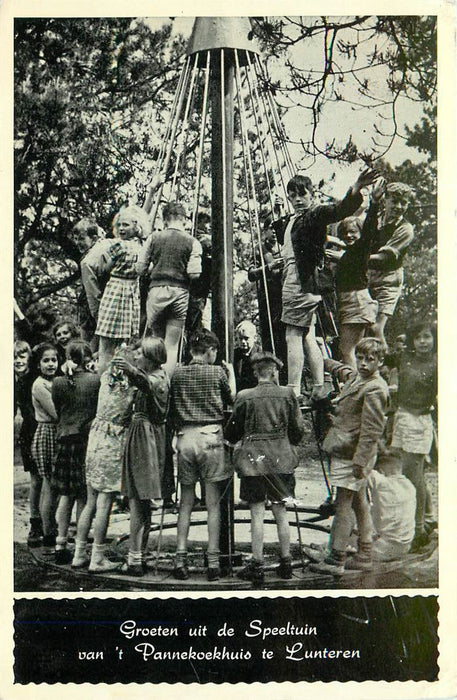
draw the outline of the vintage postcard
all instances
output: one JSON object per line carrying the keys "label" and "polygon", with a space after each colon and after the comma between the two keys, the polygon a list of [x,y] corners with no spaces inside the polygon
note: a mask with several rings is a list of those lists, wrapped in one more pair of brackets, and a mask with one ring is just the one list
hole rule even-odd
{"label": "vintage postcard", "polygon": [[444,698],[457,696],[453,496],[456,490],[454,433],[455,261],[455,6],[445,2],[349,3],[342,14],[336,3],[208,7],[207,3],[88,2],[4,0],[0,4],[1,69],[0,166],[4,224],[2,382],[6,448],[3,498],[1,698],[55,697],[62,692],[106,697],[243,695],[277,697]]}

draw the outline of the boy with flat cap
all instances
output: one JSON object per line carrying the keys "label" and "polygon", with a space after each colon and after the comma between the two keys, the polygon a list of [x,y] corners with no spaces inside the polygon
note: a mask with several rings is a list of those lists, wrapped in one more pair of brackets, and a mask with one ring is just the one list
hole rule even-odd
{"label": "boy with flat cap", "polygon": [[264,580],[263,563],[263,526],[266,499],[270,501],[277,527],[280,550],[280,563],[277,572],[280,577],[286,579],[292,578],[292,569],[290,553],[290,537],[286,506],[287,498],[294,495],[294,470],[299,463],[295,447],[303,437],[304,425],[297,398],[292,388],[278,385],[278,373],[283,363],[270,352],[258,352],[250,359],[259,383],[256,387],[243,390],[237,395],[232,414],[225,431],[225,438],[233,444],[242,441],[234,450],[234,465],[241,477],[240,497],[249,504],[251,517],[252,561],[238,573],[238,577],[259,584]]}

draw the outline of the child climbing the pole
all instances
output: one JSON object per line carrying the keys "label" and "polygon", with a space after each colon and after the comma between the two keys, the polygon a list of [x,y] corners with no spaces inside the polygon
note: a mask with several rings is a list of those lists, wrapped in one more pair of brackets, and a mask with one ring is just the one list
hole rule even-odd
{"label": "child climbing the pole", "polygon": [[57,564],[67,564],[71,562],[72,555],[67,548],[67,537],[73,506],[76,501],[78,520],[85,503],[86,492],[85,463],[87,444],[91,421],[95,418],[100,380],[98,375],[85,369],[87,363],[92,357],[90,346],[83,341],[72,340],[66,347],[66,370],[64,376],[55,378],[52,385],[52,398],[58,418],[57,431],[57,452],[52,481],[56,493],[60,496],[56,516],[58,529],[55,559]]}
{"label": "child climbing the pole", "polygon": [[298,457],[294,447],[299,444],[304,432],[304,425],[297,399],[291,387],[279,387],[279,370],[283,364],[271,352],[260,352],[251,357],[258,383],[256,387],[242,391],[237,395],[232,415],[225,429],[225,435],[229,442],[236,443],[241,440],[241,445],[234,451],[234,465],[241,478],[240,497],[249,504],[251,519],[252,558],[249,564],[237,573],[238,577],[259,585],[264,581],[263,559],[265,502],[271,500],[272,511],[276,522],[280,549],[280,562],[277,571],[280,578],[292,579],[292,565],[290,553],[290,533],[285,501],[294,494],[294,471],[298,464]]}
{"label": "child climbing the pole", "polygon": [[233,471],[224,447],[223,433],[224,407],[233,403],[236,391],[233,366],[223,361],[221,366],[215,366],[219,343],[216,334],[203,328],[191,337],[190,344],[192,359],[189,365],[177,367],[171,381],[170,417],[177,437],[178,469],[178,479],[181,489],[177,530],[177,545],[174,575],[178,580],[186,580],[189,575],[187,558],[187,546],[191,515],[195,496],[195,484],[200,478],[204,480],[208,515],[208,563],[207,576],[209,581],[217,580],[220,576],[219,563],[219,536],[221,484],[231,478]]}
{"label": "child climbing the pole", "polygon": [[33,349],[33,361],[38,375],[32,386],[32,399],[37,427],[32,441],[31,452],[42,481],[40,500],[40,513],[43,531],[43,537],[42,542],[44,555],[51,556],[55,554],[55,539],[56,525],[55,521],[56,497],[55,490],[52,485],[52,477],[56,452],[56,430],[58,418],[52,398],[52,382],[58,369],[58,355],[56,347],[50,343],[45,342],[40,344]]}
{"label": "child climbing the pole", "polygon": [[[130,423],[135,387],[131,385],[124,373],[112,361],[100,378],[100,386],[96,414],[91,426],[87,445],[86,462],[87,501],[78,521],[74,556],[71,567],[77,569],[89,566],[90,573],[102,573],[120,569],[120,563],[111,561],[106,556],[106,537],[112,505],[115,495],[121,491],[122,462],[127,430]],[[87,556],[87,539],[94,515],[93,542],[91,557]],[[121,346],[116,352],[115,358],[126,355],[131,359],[132,347]]]}
{"label": "child climbing the pole", "polygon": [[358,551],[345,567],[352,569],[370,569],[372,565],[372,522],[367,495],[367,478],[375,463],[378,443],[382,436],[385,425],[385,413],[388,401],[388,387],[378,373],[383,360],[383,343],[375,338],[364,338],[357,345],[355,350],[357,369],[332,360],[326,360],[327,369],[337,375],[339,380],[345,382],[339,398],[333,423],[323,443],[323,448],[331,457],[331,484],[336,487],[336,510],[331,529],[328,554],[323,561],[311,564],[312,569],[319,572],[340,575],[344,573],[347,547],[353,526],[353,514],[356,518],[358,533]]}
{"label": "child climbing the pole", "polygon": [[[140,301],[138,275],[136,267],[143,240],[149,234],[150,222],[144,210],[137,206],[122,207],[114,218],[112,226],[115,240],[107,239],[97,242],[81,262],[81,273],[88,304],[92,315],[97,320],[96,334],[99,338],[99,373],[105,371],[117,348],[123,343],[138,336],[140,320]],[[102,291],[102,285],[109,274],[108,282]]]}
{"label": "child climbing the pole", "polygon": [[304,363],[304,347],[312,375],[311,402],[319,401],[325,398],[328,392],[324,382],[324,361],[316,339],[314,330],[316,309],[321,298],[317,282],[317,271],[323,261],[327,225],[352,215],[360,206],[363,200],[360,190],[376,181],[378,174],[373,170],[365,169],[343,199],[333,204],[313,206],[313,188],[310,178],[300,175],[294,176],[287,185],[288,198],[294,210],[294,215],[275,222],[274,226],[284,260],[282,299],[283,308],[282,321],[286,327],[288,382],[298,397],[302,397],[301,381]]}
{"label": "child climbing the pole", "polygon": [[32,352],[29,343],[19,340],[14,343],[14,416],[20,410],[22,421],[19,433],[19,444],[24,472],[29,472],[30,480],[29,498],[30,516],[30,522],[31,526],[27,540],[28,547],[36,547],[40,545],[43,533],[39,507],[42,482],[36,463],[32,456],[31,449],[33,439],[37,425],[32,400],[32,388],[36,375],[32,372],[31,363]]}
{"label": "child climbing the pole", "polygon": [[150,283],[146,308],[147,318],[147,326],[145,334],[151,334],[164,339],[168,358],[165,368],[170,377],[178,360],[179,346],[186,320],[189,298],[189,288],[191,281],[199,278],[202,268],[202,247],[199,241],[184,230],[186,218],[185,206],[178,202],[168,202],[163,208],[162,214],[165,227],[164,231],[154,231],[148,239],[142,251],[137,267],[140,276],[145,274],[151,263]]}
{"label": "child climbing the pole", "polygon": [[162,498],[161,483],[165,462],[165,422],[168,409],[169,395],[169,378],[162,366],[167,358],[165,345],[161,338],[147,337],[142,340],[141,346],[143,357],[142,368],[138,368],[122,358],[115,359],[114,365],[128,377],[130,383],[138,389],[135,394],[132,420],[126,438],[123,460],[122,479],[122,492],[129,498],[130,522],[130,533],[128,559],[126,565],[121,571],[127,575],[142,576],[146,569],[145,557],[151,522],[151,500]]}
{"label": "child climbing the pole", "polygon": [[436,328],[433,323],[427,321],[418,323],[407,329],[407,350],[402,357],[399,372],[397,401],[398,407],[393,424],[392,446],[402,450],[403,472],[416,488],[416,523],[415,536],[411,546],[412,551],[419,549],[428,543],[429,537],[425,527],[426,486],[424,475],[425,459],[431,449],[433,438],[433,423],[431,415],[432,408],[436,404],[437,386]]}

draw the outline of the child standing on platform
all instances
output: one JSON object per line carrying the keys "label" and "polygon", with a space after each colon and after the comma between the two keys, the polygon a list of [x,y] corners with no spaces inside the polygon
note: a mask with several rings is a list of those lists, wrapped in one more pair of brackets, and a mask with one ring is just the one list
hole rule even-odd
{"label": "child standing on platform", "polygon": [[341,576],[344,572],[347,547],[353,526],[353,513],[356,517],[358,533],[358,550],[346,567],[353,569],[370,569],[372,565],[372,522],[367,495],[367,478],[375,462],[378,442],[383,434],[388,397],[388,386],[378,373],[383,360],[383,346],[380,340],[373,338],[364,338],[357,345],[355,350],[357,370],[332,360],[326,360],[326,367],[338,375],[339,379],[346,382],[339,397],[337,411],[332,425],[323,443],[323,448],[331,457],[331,483],[337,488],[336,511],[331,529],[329,553],[323,561],[311,565],[312,570]]}
{"label": "child standing on platform", "polygon": [[205,481],[206,503],[208,514],[208,581],[219,579],[219,536],[221,484],[232,476],[232,469],[225,451],[223,437],[224,404],[233,404],[236,391],[233,367],[224,361],[221,366],[215,366],[219,343],[217,336],[210,331],[203,329],[191,337],[190,346],[192,358],[189,366],[177,366],[171,382],[171,396],[170,415],[177,437],[178,467],[178,478],[181,488],[177,532],[177,547],[174,577],[183,581],[189,577],[187,562],[187,543],[196,482],[200,479]]}
{"label": "child standing on platform", "polygon": [[50,343],[45,342],[35,347],[33,351],[33,358],[39,375],[32,385],[32,399],[37,425],[31,448],[32,456],[37,466],[39,475],[42,479],[42,484],[40,502],[40,512],[43,530],[43,555],[53,555],[55,551],[55,517],[56,495],[52,485],[52,476],[56,452],[56,428],[58,418],[51,395],[53,378],[55,377],[58,367],[58,356],[56,347]]}
{"label": "child standing on platform", "polygon": [[146,563],[144,557],[147,545],[151,521],[151,500],[161,498],[161,483],[165,462],[165,422],[168,409],[169,393],[169,378],[162,366],[167,360],[166,348],[162,338],[147,337],[142,339],[143,369],[138,368],[121,358],[114,360],[116,367],[123,371],[130,381],[137,389],[134,400],[132,421],[127,434],[123,459],[122,480],[122,492],[129,498],[130,522],[130,534],[128,558],[124,573],[136,576],[143,575]]}
{"label": "child standing on platform", "polygon": [[425,517],[426,487],[424,475],[424,463],[433,443],[433,425],[431,411],[436,402],[437,383],[436,332],[435,326],[429,322],[421,322],[407,330],[407,351],[403,356],[400,365],[398,387],[398,408],[394,421],[391,446],[402,449],[403,473],[416,487],[416,523],[415,536],[411,547],[413,551],[420,548],[428,543],[429,537],[425,529]]}
{"label": "child standing on platform", "polygon": [[251,518],[252,561],[238,573],[238,577],[256,583],[262,583],[264,578],[263,565],[264,522],[265,504],[267,498],[271,501],[273,514],[276,521],[280,548],[280,564],[277,571],[281,578],[292,579],[292,569],[290,553],[290,535],[285,500],[294,494],[294,470],[298,465],[298,457],[293,446],[299,444],[304,432],[304,426],[297,398],[291,388],[279,386],[279,370],[283,363],[270,352],[260,352],[253,356],[251,361],[258,380],[258,386],[239,392],[234,405],[233,414],[225,429],[225,436],[232,444],[242,440],[241,446],[234,451],[234,467],[241,475],[240,498],[249,503]]}
{"label": "child standing on platform", "polygon": [[66,348],[67,366],[65,376],[55,378],[52,387],[52,397],[58,418],[57,433],[57,453],[52,482],[56,492],[60,497],[56,515],[58,530],[56,542],[56,564],[69,564],[73,556],[67,549],[67,537],[73,506],[76,500],[77,506],[77,520],[82,510],[86,497],[85,460],[90,424],[96,413],[98,393],[100,382],[98,375],[85,370],[85,365],[92,357],[90,346],[83,341],[70,341]]}
{"label": "child standing on platform", "polygon": [[[106,546],[105,541],[112,504],[115,494],[121,490],[121,470],[127,429],[130,423],[135,388],[131,386],[126,376],[111,362],[108,368],[101,376],[96,415],[90,429],[86,455],[86,467],[87,501],[78,522],[74,558],[72,564],[72,568],[82,568],[90,564],[89,568],[92,573],[111,571],[119,568],[119,562],[109,561],[105,554]],[[95,512],[94,531],[94,540],[90,563],[87,554],[87,538]],[[116,357],[129,351],[121,347],[117,352]]]}

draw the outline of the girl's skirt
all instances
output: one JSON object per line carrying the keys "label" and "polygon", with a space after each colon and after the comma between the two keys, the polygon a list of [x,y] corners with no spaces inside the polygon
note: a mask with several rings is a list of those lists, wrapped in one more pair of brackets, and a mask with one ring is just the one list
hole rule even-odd
{"label": "girl's skirt", "polygon": [[99,336],[116,339],[129,339],[139,334],[140,311],[139,278],[127,279],[116,277],[111,277],[107,284],[100,304],[97,327],[95,332]]}
{"label": "girl's skirt", "polygon": [[122,460],[124,451],[126,432],[126,427],[97,417],[93,420],[90,431],[86,455],[86,481],[96,491],[108,493],[118,492],[121,488],[121,480]]}
{"label": "girl's skirt", "polygon": [[165,459],[165,426],[152,424],[145,414],[138,413],[133,416],[131,425],[127,434],[122,471],[122,492],[130,498],[136,498],[140,500],[161,499],[161,481]]}
{"label": "girl's skirt", "polygon": [[50,480],[52,476],[56,453],[56,423],[45,423],[39,422],[36,429],[33,440],[31,450],[32,455],[38,470],[39,475]]}
{"label": "girl's skirt", "polygon": [[402,408],[399,408],[394,419],[393,433],[391,443],[392,447],[399,448],[406,452],[417,454],[428,455],[432,446],[433,438],[433,423],[431,414],[415,415]]}
{"label": "girl's skirt", "polygon": [[61,495],[71,496],[78,499],[86,497],[85,459],[87,444],[87,436],[73,435],[61,438],[57,442],[57,455],[52,480],[53,485],[58,493]]}

